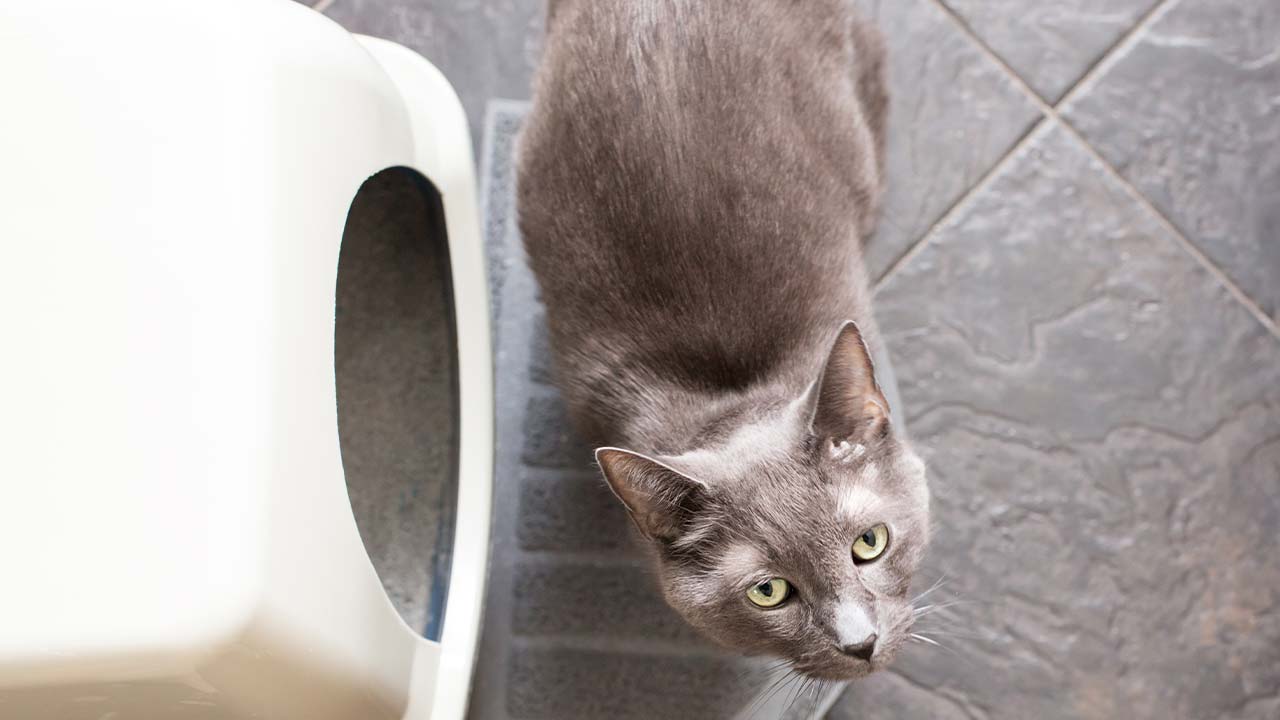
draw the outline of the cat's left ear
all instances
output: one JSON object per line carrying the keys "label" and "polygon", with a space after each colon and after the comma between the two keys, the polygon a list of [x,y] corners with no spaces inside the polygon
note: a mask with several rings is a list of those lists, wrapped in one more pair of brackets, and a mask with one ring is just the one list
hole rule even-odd
{"label": "cat's left ear", "polygon": [[676,540],[683,534],[698,511],[705,504],[707,488],[704,484],[657,460],[628,450],[606,447],[596,450],[596,458],[613,492],[622,501],[640,532],[652,539],[668,542]]}
{"label": "cat's left ear", "polygon": [[886,433],[889,426],[889,406],[876,380],[870,352],[856,323],[848,320],[840,329],[833,344],[822,374],[812,391],[810,429],[815,435],[826,440],[857,442],[865,442]]}

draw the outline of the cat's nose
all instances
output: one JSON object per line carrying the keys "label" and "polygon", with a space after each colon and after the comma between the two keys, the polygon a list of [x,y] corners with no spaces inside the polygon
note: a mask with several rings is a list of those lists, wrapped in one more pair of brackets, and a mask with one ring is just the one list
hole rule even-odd
{"label": "cat's nose", "polygon": [[845,645],[840,648],[844,654],[861,659],[865,661],[869,661],[874,653],[876,643],[878,636],[873,633],[863,640],[857,643],[849,644]]}

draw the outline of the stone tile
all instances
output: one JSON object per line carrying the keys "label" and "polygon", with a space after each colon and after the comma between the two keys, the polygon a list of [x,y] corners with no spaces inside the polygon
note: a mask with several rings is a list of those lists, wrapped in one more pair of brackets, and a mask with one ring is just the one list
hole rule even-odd
{"label": "stone tile", "polygon": [[[1280,453],[1280,345],[1129,196],[1069,134],[1049,125],[883,289],[878,298],[880,323],[895,358],[910,425],[930,461],[936,528],[930,564],[947,573],[951,584],[938,594],[968,601],[918,625],[950,650],[913,645],[894,669],[902,681],[877,678],[872,690],[893,706],[892,717],[955,716],[998,718],[1267,718],[1280,712]],[[860,684],[854,684],[834,717],[863,717]]]}
{"label": "stone tile", "polygon": [[940,0],[948,6],[1047,102],[1054,103],[1116,44],[1159,0]]}
{"label": "stone tile", "polygon": [[569,423],[568,410],[559,394],[553,392],[529,397],[524,424],[525,433],[522,460],[528,466],[560,468],[579,470],[595,467],[593,451],[576,434]]}
{"label": "stone tile", "polygon": [[628,555],[638,552],[631,538],[631,524],[622,505],[607,487],[598,471],[579,473],[550,472],[539,476],[534,470],[526,473],[520,485],[520,506],[516,533],[521,549],[533,551],[613,551]]}
{"label": "stone tile", "polygon": [[529,563],[516,569],[513,630],[519,635],[578,635],[599,639],[671,640],[702,645],[707,645],[663,600],[646,562],[639,561],[631,565],[578,563],[549,565]]}
{"label": "stone tile", "polygon": [[889,191],[877,235],[867,245],[867,264],[872,277],[878,277],[1022,137],[1038,117],[1038,110],[1014,85],[1005,72],[962,33],[952,18],[930,0],[856,0],[856,4],[884,33],[888,47],[890,88],[892,99],[889,127],[888,172]]}
{"label": "stone tile", "polygon": [[1066,117],[1110,161],[1273,318],[1280,318],[1280,124],[1280,4],[1270,0],[1183,0],[1156,22],[1066,110]]}
{"label": "stone tile", "polygon": [[610,718],[615,720],[666,718],[721,720],[732,715],[726,709],[742,706],[758,681],[745,662],[715,657],[687,657],[664,655],[628,655],[586,650],[521,648],[512,653],[507,712],[514,718],[529,719],[565,720]]}
{"label": "stone tile", "polygon": [[522,99],[530,96],[530,80],[539,57],[543,30],[543,0],[337,0],[325,13],[350,31],[394,40],[422,54],[442,71],[457,91],[469,118],[473,142],[479,144],[484,120],[485,104],[492,97]]}

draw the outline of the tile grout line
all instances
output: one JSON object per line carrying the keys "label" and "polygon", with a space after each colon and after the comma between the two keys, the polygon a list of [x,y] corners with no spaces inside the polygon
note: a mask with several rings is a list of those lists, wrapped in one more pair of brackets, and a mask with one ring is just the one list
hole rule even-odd
{"label": "tile grout line", "polygon": [[1280,326],[1259,307],[1233,280],[1196,245],[1134,185],[1094,148],[1074,126],[1059,117],[1054,117],[1059,126],[1075,139],[1100,166],[1106,174],[1119,184],[1134,201],[1153,216],[1159,225],[1172,235],[1176,244],[1215,279],[1224,289],[1272,335],[1280,340]]}
{"label": "tile grout line", "polygon": [[[1039,110],[1040,118],[967,190],[910,246],[894,260],[873,284],[873,294],[881,288],[893,275],[921,252],[935,235],[980,191],[989,186],[993,178],[1015,157],[1046,122],[1056,122],[1060,125],[1066,125],[1053,106],[1049,104],[958,15],[942,0],[932,0],[933,4],[954,22],[963,35],[984,55],[1002,69],[1008,78]],[[1161,0],[1145,14],[1085,72],[1077,82],[1063,94],[1060,104],[1073,97],[1078,89],[1099,74],[1107,60],[1118,55],[1131,44],[1138,33],[1156,19],[1157,10],[1170,7],[1179,0]]]}
{"label": "tile grout line", "polygon": [[1060,109],[1075,101],[1082,91],[1093,79],[1111,69],[1117,58],[1138,42],[1139,31],[1146,29],[1162,18],[1178,4],[1181,0],[1161,0],[1102,58],[1054,105],[1044,104],[1041,109],[1079,143],[1110,177],[1115,181],[1171,235],[1179,246],[1185,252],[1223,286],[1234,299],[1274,336],[1280,339],[1280,326],[1270,317],[1214,262],[1163,212],[1090,143],[1078,129],[1062,115]]}
{"label": "tile grout line", "polygon": [[1139,42],[1141,33],[1149,28],[1170,12],[1182,0],[1160,0],[1139,17],[1132,27],[1120,36],[1120,38],[1104,51],[1076,82],[1071,85],[1052,106],[1055,110],[1065,106],[1074,101],[1093,80],[1109,71],[1133,47]]}
{"label": "tile grout line", "polygon": [[1102,168],[1105,173],[1120,185],[1131,198],[1155,217],[1159,225],[1172,235],[1176,244],[1223,286],[1234,299],[1274,336],[1280,339],[1280,325],[1262,310],[1244,291],[1133,184],[1088,141],[1078,129],[1063,117],[1059,109],[1073,102],[1092,81],[1110,69],[1119,58],[1139,41],[1142,32],[1161,19],[1178,4],[1181,0],[1161,0],[1150,9],[1085,72],[1063,95],[1057,103],[1050,105],[1009,65],[983,41],[969,25],[940,0],[932,1],[953,19],[964,34],[1007,73],[1013,82],[1039,109],[1043,117],[1025,137],[1021,139],[911,247],[874,283],[878,290],[894,272],[919,253],[940,227],[987,182],[1045,121],[1056,123],[1071,135]]}
{"label": "tile grout line", "polygon": [[1123,57],[1123,52],[1135,45],[1141,32],[1160,19],[1182,0],[1160,0],[1136,19],[1135,23],[1101,53],[1098,57],[1074,83],[1063,92],[1060,99],[1054,104],[1046,100],[997,52],[979,35],[967,21],[946,4],[945,0],[931,0],[937,7],[952,19],[966,37],[977,46],[979,50],[1000,67],[1017,87],[1047,115],[1055,108],[1063,106],[1077,95],[1079,90],[1111,67],[1117,59]]}
{"label": "tile grout line", "polygon": [[1049,107],[1002,58],[997,55],[943,0],[932,0],[933,4],[957,26],[965,37],[976,46],[980,53],[997,64],[1023,93],[1028,94],[1041,114],[1016,141],[953,202],[923,234],[894,259],[881,275],[872,282],[872,295],[886,284],[895,273],[918,255],[941,229],[981,190],[986,188],[994,178],[1023,147],[1052,114],[1046,111]]}
{"label": "tile grout line", "polygon": [[1084,147],[1091,157],[1142,207],[1148,211],[1186,253],[1222,285],[1235,300],[1275,337],[1280,338],[1280,326],[1210,258],[1163,212],[1090,143],[1079,130],[1062,115],[1060,110],[1076,100],[1088,85],[1097,77],[1110,70],[1125,52],[1137,44],[1140,32],[1149,28],[1175,8],[1182,0],[1160,0],[1067,91],[1057,103],[1042,109]]}
{"label": "tile grout line", "polygon": [[950,205],[925,233],[894,260],[873,284],[873,293],[878,290],[899,270],[922,252],[932,238],[942,230],[968,203],[975,196],[988,187],[1005,167],[1024,147],[1050,119],[1042,113],[1000,158],[999,158],[959,197]]}

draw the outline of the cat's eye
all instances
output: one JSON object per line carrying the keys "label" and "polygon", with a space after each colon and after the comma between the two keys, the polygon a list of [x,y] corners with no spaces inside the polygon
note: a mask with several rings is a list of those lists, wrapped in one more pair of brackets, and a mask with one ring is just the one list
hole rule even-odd
{"label": "cat's eye", "polygon": [[883,524],[879,524],[867,530],[856,539],[852,546],[852,554],[855,563],[862,563],[871,561],[876,559],[887,549],[889,538],[888,528]]}
{"label": "cat's eye", "polygon": [[747,590],[747,597],[755,605],[762,608],[771,608],[779,606],[789,597],[791,590],[789,583],[781,578],[774,578],[754,586]]}

